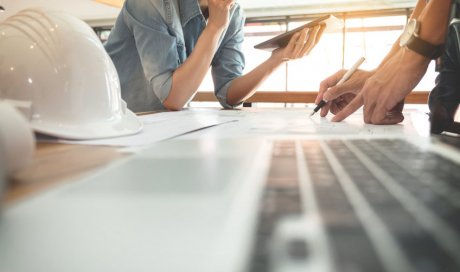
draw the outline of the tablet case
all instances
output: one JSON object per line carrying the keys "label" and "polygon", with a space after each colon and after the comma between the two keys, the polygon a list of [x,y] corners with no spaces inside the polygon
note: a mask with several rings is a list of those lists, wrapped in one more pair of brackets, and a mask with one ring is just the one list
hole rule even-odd
{"label": "tablet case", "polygon": [[272,51],[278,48],[285,47],[289,42],[291,38],[295,33],[300,31],[306,28],[311,28],[318,25],[326,25],[326,31],[330,31],[336,29],[340,29],[343,25],[341,21],[337,18],[332,15],[328,15],[321,17],[312,21],[292,30],[277,36],[259,44],[255,45],[254,48],[263,50]]}

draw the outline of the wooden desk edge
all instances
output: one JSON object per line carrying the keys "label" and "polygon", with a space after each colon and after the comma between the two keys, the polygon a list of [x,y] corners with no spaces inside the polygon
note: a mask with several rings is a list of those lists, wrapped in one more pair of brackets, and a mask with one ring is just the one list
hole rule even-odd
{"label": "wooden desk edge", "polygon": [[114,147],[91,146],[60,144],[38,143],[34,157],[30,165],[9,178],[5,196],[2,202],[6,205],[12,204],[22,199],[52,187],[56,185],[73,179],[110,163],[116,160],[127,156],[127,154],[121,153]]}

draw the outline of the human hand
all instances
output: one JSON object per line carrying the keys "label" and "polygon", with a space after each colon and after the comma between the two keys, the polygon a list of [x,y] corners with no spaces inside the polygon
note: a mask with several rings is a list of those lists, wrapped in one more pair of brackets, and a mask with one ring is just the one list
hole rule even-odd
{"label": "human hand", "polygon": [[420,81],[427,69],[430,60],[416,53],[405,48],[401,48],[398,52],[381,67],[365,83],[362,89],[350,103],[331,120],[335,122],[342,121],[362,106],[364,105],[364,122],[368,124],[396,124],[402,122],[404,118],[402,111],[404,104],[404,99]]}
{"label": "human hand", "polygon": [[327,78],[321,82],[319,92],[315,100],[315,104],[319,104],[321,100],[329,101],[326,105],[322,107],[320,113],[321,117],[325,117],[330,110],[334,114],[336,114],[346,107],[355,97],[358,92],[360,92],[366,80],[374,74],[374,71],[356,70],[353,74],[347,81],[342,84],[338,85],[337,84],[342,78],[347,71],[348,70],[340,70],[331,76]]}
{"label": "human hand", "polygon": [[293,35],[286,47],[277,49],[272,53],[272,57],[281,62],[291,60],[298,59],[303,57],[309,54],[319,41],[326,27],[319,25],[313,28],[307,28]]}
{"label": "human hand", "polygon": [[221,30],[225,29],[228,25],[230,20],[229,15],[230,15],[230,11],[234,4],[234,0],[208,0],[208,9],[209,11],[208,26],[213,28],[217,30]]}

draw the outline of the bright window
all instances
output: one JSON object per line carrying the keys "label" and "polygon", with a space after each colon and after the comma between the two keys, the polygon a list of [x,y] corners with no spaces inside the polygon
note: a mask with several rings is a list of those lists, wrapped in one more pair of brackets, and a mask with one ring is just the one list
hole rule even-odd
{"label": "bright window", "polygon": [[[244,71],[246,73],[250,71],[269,58],[271,53],[267,51],[259,50],[254,48],[255,45],[264,41],[272,37],[280,34],[286,31],[286,24],[282,23],[248,23],[245,27],[245,40],[243,44],[243,50],[245,57],[246,65]],[[286,67],[284,64],[268,78],[259,88],[260,90],[269,91],[282,91],[286,90]],[[209,71],[204,81],[200,86],[199,91],[210,91],[214,90],[211,74]]]}
{"label": "bright window", "polygon": [[[360,56],[366,56],[366,61],[360,68],[365,69],[371,69],[376,68],[390,50],[393,44],[399,37],[407,20],[407,10],[401,10],[400,15],[378,16],[366,16],[345,18],[345,34],[340,30],[333,32],[326,32],[310,55],[300,60],[292,61],[275,71],[258,89],[262,91],[317,91],[322,80],[343,68],[348,69]],[[254,49],[254,45],[270,38],[283,32],[297,27],[309,21],[307,20],[298,20],[291,22],[287,18],[283,20],[258,22],[248,22],[245,27],[245,41],[243,47],[246,60],[245,74],[270,57],[270,52]],[[433,88],[436,75],[434,68],[434,63],[432,63],[425,76],[415,90],[428,91]],[[213,84],[209,72],[199,91],[213,91]]]}
{"label": "bright window", "polygon": [[[309,55],[301,59],[288,62],[288,84],[287,91],[317,91],[322,80],[334,73],[341,68],[343,55],[342,47],[343,45],[343,36],[341,32],[335,32],[329,33],[324,33],[319,42]],[[289,23],[289,29],[293,29],[307,22],[308,21]]]}

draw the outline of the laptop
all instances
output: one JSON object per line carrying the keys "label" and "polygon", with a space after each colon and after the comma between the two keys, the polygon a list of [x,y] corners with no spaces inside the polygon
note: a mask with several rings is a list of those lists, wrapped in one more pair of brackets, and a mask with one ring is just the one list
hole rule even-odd
{"label": "laptop", "polygon": [[[460,271],[460,148],[457,144],[449,145],[437,137],[397,136],[381,135],[330,136],[326,135],[287,137],[273,134],[265,137],[231,138],[205,137],[166,141],[128,158],[118,161],[89,176],[64,185],[5,209],[0,220],[0,271],[60,271],[168,271],[230,272],[311,271],[319,272],[380,271]],[[307,118],[307,111],[299,118]]]}

